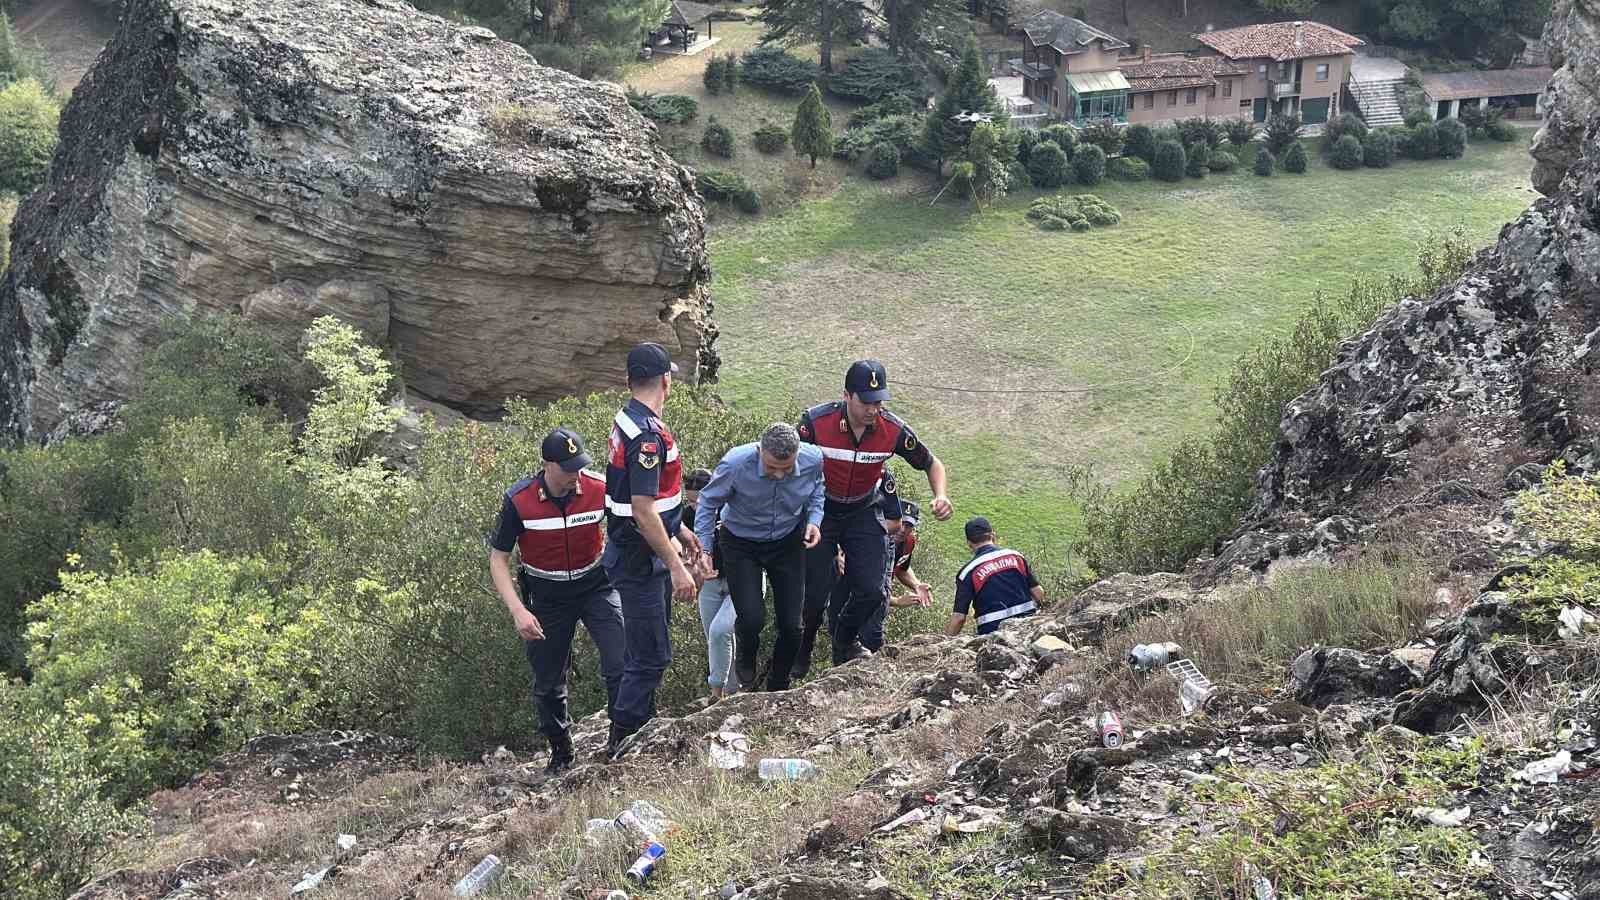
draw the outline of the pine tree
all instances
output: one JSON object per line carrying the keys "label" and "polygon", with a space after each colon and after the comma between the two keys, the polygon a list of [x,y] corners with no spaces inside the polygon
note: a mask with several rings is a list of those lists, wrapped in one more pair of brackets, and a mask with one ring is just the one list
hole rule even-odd
{"label": "pine tree", "polygon": [[960,63],[950,80],[946,91],[940,98],[926,121],[923,140],[924,152],[942,166],[945,160],[960,157],[964,152],[976,122],[971,119],[958,120],[957,116],[972,113],[989,116],[998,122],[1003,115],[1003,108],[997,95],[985,76],[975,38],[969,37]]}
{"label": "pine tree", "polygon": [[791,130],[791,141],[796,152],[809,157],[814,170],[818,158],[831,155],[833,150],[833,139],[830,114],[823,104],[818,86],[813,83],[799,105]]}
{"label": "pine tree", "polygon": [[756,18],[767,30],[761,42],[789,47],[814,43],[818,45],[820,66],[825,73],[832,71],[832,51],[837,46],[849,46],[863,37],[869,12],[866,0],[760,0],[760,11]]}

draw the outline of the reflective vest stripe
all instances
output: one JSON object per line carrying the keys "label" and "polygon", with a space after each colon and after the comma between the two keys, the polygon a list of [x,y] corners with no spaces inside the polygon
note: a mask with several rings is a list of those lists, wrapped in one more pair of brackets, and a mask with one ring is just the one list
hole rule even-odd
{"label": "reflective vest stripe", "polygon": [[636,438],[642,433],[640,427],[624,412],[626,411],[619,411],[614,418],[614,423],[624,436],[630,440]]}
{"label": "reflective vest stripe", "polygon": [[543,530],[560,530],[564,528],[587,525],[600,522],[604,514],[604,510],[595,510],[572,515],[565,518],[555,517],[522,520],[523,527],[528,530],[536,531]]}
{"label": "reflective vest stripe", "polygon": [[[681,492],[668,497],[657,498],[653,504],[654,510],[658,513],[668,512],[678,507],[681,503]],[[608,496],[606,500],[606,507],[613,515],[629,517],[633,515],[632,504],[615,501]]]}
{"label": "reflective vest stripe", "polygon": [[582,568],[574,570],[547,570],[538,568],[527,563],[521,564],[524,571],[533,576],[547,580],[562,581],[569,581],[576,580],[597,568],[600,564],[600,559],[598,558]]}
{"label": "reflective vest stripe", "polygon": [[989,553],[976,557],[967,564],[959,573],[958,579],[964,579],[979,565],[1000,556],[1013,553],[1010,549],[997,548]]}
{"label": "reflective vest stripe", "polygon": [[891,452],[879,452],[859,451],[848,448],[843,448],[817,445],[822,454],[825,458],[866,464],[886,462],[895,454]]}
{"label": "reflective vest stripe", "polygon": [[668,463],[673,462],[679,459],[679,452],[677,446],[675,445],[668,449],[665,459]]}
{"label": "reflective vest stripe", "polygon": [[1022,603],[1000,610],[984,614],[977,617],[976,624],[980,625],[1037,610],[1037,604],[1031,599]]}

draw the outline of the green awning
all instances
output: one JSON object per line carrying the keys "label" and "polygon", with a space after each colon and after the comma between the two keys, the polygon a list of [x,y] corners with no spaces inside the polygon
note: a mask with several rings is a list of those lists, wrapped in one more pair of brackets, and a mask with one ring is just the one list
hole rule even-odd
{"label": "green awning", "polygon": [[1078,95],[1106,92],[1127,91],[1131,88],[1129,83],[1120,70],[1110,70],[1079,73],[1067,73],[1066,77],[1071,90]]}

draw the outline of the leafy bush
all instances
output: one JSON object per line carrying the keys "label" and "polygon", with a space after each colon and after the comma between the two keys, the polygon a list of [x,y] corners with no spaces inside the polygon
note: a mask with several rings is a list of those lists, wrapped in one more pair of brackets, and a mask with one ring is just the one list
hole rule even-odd
{"label": "leafy bush", "polygon": [[910,164],[916,159],[917,147],[923,131],[923,121],[921,117],[900,115],[874,121],[866,125],[850,128],[834,141],[834,156],[849,161],[854,161],[869,154],[873,147],[881,143],[889,143],[899,151],[901,161]]}
{"label": "leafy bush", "polygon": [[1098,145],[1087,143],[1078,148],[1072,159],[1072,168],[1075,179],[1078,183],[1091,186],[1099,183],[1105,176],[1107,163],[1105,152]]}
{"label": "leafy bush", "polygon": [[1186,158],[1185,172],[1189,177],[1204,178],[1209,172],[1209,151],[1207,146],[1203,141],[1185,148]]}
{"label": "leafy bush", "polygon": [[1052,231],[1060,231],[1067,230],[1068,224],[1066,219],[1056,216],[1047,216],[1038,221],[1038,226],[1041,230]]}
{"label": "leafy bush", "polygon": [[1106,158],[1122,152],[1124,140],[1122,130],[1116,124],[1101,121],[1092,123],[1084,127],[1079,136],[1079,143],[1098,147]]}
{"label": "leafy bush", "polygon": [[714,113],[709,119],[703,132],[701,143],[702,149],[708,153],[724,158],[732,158],[735,154],[735,139],[732,131],[718,120]]}
{"label": "leafy bush", "polygon": [[1507,121],[1497,120],[1487,125],[1487,135],[1493,140],[1500,142],[1510,142],[1517,139],[1517,129]]}
{"label": "leafy bush", "polygon": [[752,138],[754,145],[758,151],[768,154],[773,154],[781,152],[787,147],[789,139],[788,130],[774,123],[765,123],[754,131]]}
{"label": "leafy bush", "polygon": [[1041,140],[1039,133],[1032,129],[1014,129],[1016,140],[1016,161],[1024,166],[1024,172],[1032,150]]}
{"label": "leafy bush", "polygon": [[1354,134],[1348,133],[1340,137],[1329,152],[1329,163],[1335,168],[1343,170],[1350,170],[1360,168],[1363,164],[1363,148],[1359,139]]}
{"label": "leafy bush", "polygon": [[722,88],[725,93],[733,93],[738,86],[741,76],[739,60],[737,54],[730,52],[723,55],[724,63],[722,69],[723,81]]}
{"label": "leafy bush", "polygon": [[1253,142],[1259,130],[1255,123],[1247,119],[1236,118],[1229,121],[1226,127],[1228,139],[1236,148],[1243,149]]}
{"label": "leafy bush", "polygon": [[1091,230],[1092,226],[1090,222],[1084,217],[1078,216],[1067,220],[1070,229],[1075,232],[1085,232]]}
{"label": "leafy bush", "polygon": [[1031,203],[1025,218],[1036,223],[1042,230],[1066,230],[1083,231],[1093,227],[1104,227],[1119,224],[1121,220],[1120,212],[1096,195],[1083,194],[1069,197],[1061,195],[1039,198]]}
{"label": "leafy bush", "polygon": [[1217,390],[1217,420],[1211,435],[1184,439],[1130,491],[1112,492],[1086,471],[1079,472],[1075,492],[1083,508],[1084,537],[1077,546],[1087,563],[1098,573],[1176,571],[1233,529],[1253,497],[1256,473],[1268,461],[1278,441],[1284,406],[1313,386],[1335,358],[1340,344],[1350,335],[1368,327],[1374,318],[1403,297],[1428,295],[1463,272],[1471,255],[1458,234],[1440,240],[1432,237],[1418,249],[1418,276],[1359,279],[1335,301],[1319,295],[1289,335],[1266,341],[1236,361],[1226,384]]}
{"label": "leafy bush", "polygon": [[795,96],[803,94],[821,75],[818,65],[788,53],[776,47],[756,47],[743,55],[741,62],[741,75],[744,82],[773,92]]}
{"label": "leafy bush", "polygon": [[898,174],[900,159],[900,153],[893,143],[881,142],[872,147],[865,170],[867,176],[880,180],[891,178]]}
{"label": "leafy bush", "polygon": [[658,94],[636,91],[630,87],[626,94],[629,105],[650,120],[670,124],[684,124],[696,117],[698,110],[698,102],[693,98],[685,95],[671,94]]}
{"label": "leafy bush", "polygon": [[1237,166],[1237,159],[1226,150],[1219,149],[1208,152],[1207,165],[1211,172],[1230,172]]}
{"label": "leafy bush", "polygon": [[1268,119],[1264,133],[1264,142],[1277,159],[1283,160],[1290,146],[1298,142],[1302,129],[1302,121],[1298,115],[1283,116],[1275,114]]}
{"label": "leafy bush", "polygon": [[1156,143],[1154,131],[1147,125],[1141,124],[1129,125],[1124,134],[1124,143],[1123,152],[1126,156],[1141,159],[1148,165],[1153,163],[1156,151]]}
{"label": "leafy bush", "polygon": [[1055,124],[1039,131],[1041,137],[1056,144],[1061,149],[1066,152],[1069,160],[1078,142],[1077,132],[1070,126],[1065,124]]}
{"label": "leafy bush", "polygon": [[923,76],[916,66],[885,49],[869,48],[860,51],[828,79],[828,92],[845,99],[872,104],[881,102],[891,97],[914,95],[907,99],[917,100]]}
{"label": "leafy bush", "polygon": [[847,128],[857,128],[893,116],[911,115],[919,111],[918,105],[906,94],[891,94],[880,101],[854,110],[847,119]]}
{"label": "leafy bush", "polygon": [[696,173],[697,188],[708,200],[731,203],[737,208],[744,212],[753,214],[759,212],[761,207],[759,195],[742,176],[735,173],[710,170],[703,170]]}
{"label": "leafy bush", "polygon": [[1184,147],[1178,141],[1165,141],[1157,146],[1151,173],[1156,179],[1171,182],[1181,181],[1189,167]]}
{"label": "leafy bush", "polygon": [[712,55],[707,61],[703,73],[703,84],[707,93],[711,95],[717,95],[723,92],[727,79],[727,59],[720,55]]}
{"label": "leafy bush", "polygon": [[1367,134],[1362,146],[1363,163],[1368,167],[1383,168],[1390,166],[1393,160],[1395,151],[1394,140],[1390,133],[1383,129],[1373,129]]}
{"label": "leafy bush", "polygon": [[1409,131],[1403,145],[1404,155],[1411,159],[1422,160],[1436,159],[1439,155],[1441,146],[1440,134],[1437,127],[1431,120],[1412,127]]}
{"label": "leafy bush", "polygon": [[1220,146],[1226,136],[1226,127],[1222,122],[1206,118],[1190,118],[1177,121],[1176,126],[1185,149],[1192,154],[1192,149],[1197,145],[1204,145],[1207,150],[1215,149]]}
{"label": "leafy bush", "polygon": [[1295,141],[1289,148],[1282,158],[1282,167],[1284,171],[1295,174],[1302,174],[1306,172],[1308,164],[1307,154],[1302,143]]}
{"label": "leafy bush", "polygon": [[1255,158],[1254,171],[1257,176],[1270,177],[1273,173],[1277,162],[1270,150],[1264,145],[1258,149]]}
{"label": "leafy bush", "polygon": [[1043,189],[1053,189],[1066,183],[1070,177],[1069,165],[1067,155],[1055,142],[1046,140],[1039,143],[1032,152],[1029,159],[1028,168],[1030,179],[1035,187]]}
{"label": "leafy bush", "polygon": [[1468,132],[1466,126],[1456,118],[1449,118],[1438,123],[1436,127],[1438,136],[1438,154],[1440,158],[1454,159],[1459,158],[1464,154],[1467,144]]}
{"label": "leafy bush", "polygon": [[30,192],[43,180],[56,145],[59,106],[38,81],[27,79],[13,82],[0,91],[0,191],[24,195]]}
{"label": "leafy bush", "polygon": [[1326,154],[1332,154],[1339,139],[1346,135],[1353,135],[1359,143],[1363,141],[1368,133],[1368,128],[1365,122],[1353,113],[1347,112],[1332,119],[1325,124],[1321,140],[1321,150]]}
{"label": "leafy bush", "polygon": [[1109,160],[1107,164],[1107,175],[1115,180],[1133,182],[1147,180],[1150,176],[1150,166],[1142,158],[1125,156]]}

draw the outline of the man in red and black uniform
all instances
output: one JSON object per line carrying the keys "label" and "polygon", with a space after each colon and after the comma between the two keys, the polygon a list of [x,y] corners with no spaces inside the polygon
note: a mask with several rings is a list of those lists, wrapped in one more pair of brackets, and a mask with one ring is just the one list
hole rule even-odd
{"label": "man in red and black uniform", "polygon": [[[584,468],[591,462],[577,433],[560,427],[546,436],[542,444],[543,469],[536,475],[517,482],[505,493],[497,528],[491,539],[490,568],[492,580],[523,641],[532,671],[541,732],[549,739],[551,755],[546,771],[554,775],[571,766],[573,759],[566,677],[576,625],[582,621],[598,649],[610,709],[615,703],[623,672],[624,639],[620,600],[601,565],[606,482]],[[519,551],[521,599],[512,583],[509,560],[513,547]]]}
{"label": "man in red and black uniform", "polygon": [[933,496],[932,513],[943,521],[952,515],[943,465],[917,438],[909,426],[882,406],[889,398],[886,370],[876,359],[853,362],[846,374],[843,399],[807,409],[797,426],[801,439],[815,444],[823,451],[826,500],[820,544],[808,552],[802,644],[792,677],[803,677],[808,670],[816,634],[826,610],[837,552],[844,550],[847,598],[833,627],[833,663],[839,664],[867,653],[857,642],[862,627],[887,598],[885,529],[878,515],[879,482],[885,463],[896,453],[927,476]]}
{"label": "man in red and black uniform", "polygon": [[615,415],[609,441],[606,477],[607,545],[602,562],[621,598],[625,640],[624,672],[612,710],[608,750],[614,758],[624,748],[622,743],[655,715],[655,692],[671,660],[668,618],[670,599],[691,600],[696,586],[688,564],[698,564],[700,548],[693,531],[682,523],[682,467],[675,438],[660,417],[677,369],[664,347],[648,342],[632,349],[627,358],[630,401]]}
{"label": "man in red and black uniform", "polygon": [[1045,595],[1027,560],[1018,552],[998,546],[991,525],[985,517],[975,517],[965,524],[965,536],[974,555],[957,576],[953,612],[945,627],[945,635],[959,635],[970,612],[975,618],[977,633],[981,635],[995,631],[1008,619],[1032,615],[1045,601]]}

